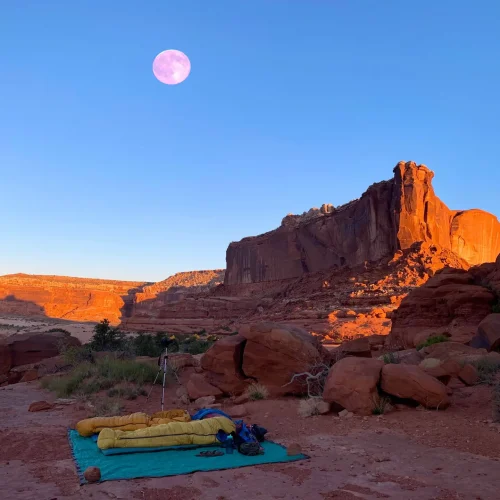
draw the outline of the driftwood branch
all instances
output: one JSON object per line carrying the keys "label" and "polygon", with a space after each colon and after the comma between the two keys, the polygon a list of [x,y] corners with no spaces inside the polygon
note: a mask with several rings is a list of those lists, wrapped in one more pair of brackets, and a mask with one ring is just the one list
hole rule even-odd
{"label": "driftwood branch", "polygon": [[[290,381],[281,387],[285,387],[295,382],[299,378],[305,377],[305,382],[307,386],[307,392],[309,398],[321,398],[325,381],[329,371],[329,366],[325,364],[318,364],[311,368],[312,373],[309,371],[298,373],[293,375]],[[321,394],[312,394],[312,384],[316,384],[319,390],[315,391]],[[313,373],[317,371],[314,375]]]}

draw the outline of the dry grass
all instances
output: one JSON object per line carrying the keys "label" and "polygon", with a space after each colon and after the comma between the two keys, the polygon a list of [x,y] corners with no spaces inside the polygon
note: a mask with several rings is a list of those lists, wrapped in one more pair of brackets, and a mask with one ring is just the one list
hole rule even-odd
{"label": "dry grass", "polygon": [[246,393],[249,399],[252,400],[263,400],[268,398],[269,394],[269,390],[265,386],[261,384],[256,383],[251,385],[247,388]]}
{"label": "dry grass", "polygon": [[298,415],[305,418],[321,414],[319,407],[320,403],[322,403],[322,399],[316,398],[309,398],[301,400],[299,404],[298,411]]}

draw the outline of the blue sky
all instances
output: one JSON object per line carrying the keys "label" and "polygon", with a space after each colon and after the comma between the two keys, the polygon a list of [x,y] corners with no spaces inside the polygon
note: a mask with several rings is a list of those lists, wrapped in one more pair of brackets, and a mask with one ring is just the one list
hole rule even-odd
{"label": "blue sky", "polygon": [[[143,2],[128,0],[5,0],[0,12],[0,274],[18,272],[156,281],[179,271],[224,267],[227,243],[276,228],[286,213],[298,213],[326,202],[338,205],[358,197],[371,183],[390,178],[396,162],[411,159],[435,170],[435,191],[452,209],[482,208],[499,215],[500,101],[500,3],[496,0],[420,0],[416,2],[397,0],[150,0]],[[188,54],[193,68],[188,80],[177,86],[164,86],[154,78],[151,68],[155,54],[172,47]]]}

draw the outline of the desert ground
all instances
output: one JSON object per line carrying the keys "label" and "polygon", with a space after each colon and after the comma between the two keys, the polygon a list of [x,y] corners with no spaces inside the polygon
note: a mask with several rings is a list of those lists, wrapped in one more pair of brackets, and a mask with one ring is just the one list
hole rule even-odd
{"label": "desert ground", "polygon": [[[304,418],[297,414],[298,398],[246,402],[248,414],[244,421],[265,426],[269,431],[269,438],[286,445],[298,443],[311,459],[285,464],[275,464],[221,471],[195,473],[183,476],[106,482],[80,486],[67,439],[67,429],[89,413],[84,403],[58,404],[50,411],[28,412],[30,403],[42,400],[57,402],[54,395],[41,389],[37,381],[0,387],[0,413],[3,427],[0,433],[0,489],[3,498],[15,500],[131,499],[152,500],[168,499],[175,500],[224,500],[245,498],[272,499],[372,499],[379,498],[436,500],[467,499],[495,500],[500,490],[500,428],[491,422],[491,388],[487,386],[466,387],[455,391],[450,408],[443,412],[409,409],[395,410],[383,416],[340,418],[333,414]],[[136,411],[153,412],[159,410],[161,386],[155,386],[150,401],[143,397],[126,403],[125,413]],[[174,402],[177,385],[167,387],[166,408],[179,407]]]}
{"label": "desert ground", "polygon": [[90,322],[77,322],[45,317],[41,318],[29,318],[18,316],[4,315],[0,315],[0,338],[9,336],[18,333],[22,333],[27,331],[32,332],[42,332],[57,328],[61,328],[69,332],[72,336],[77,338],[83,343],[87,343],[93,334],[93,329],[96,323]]}

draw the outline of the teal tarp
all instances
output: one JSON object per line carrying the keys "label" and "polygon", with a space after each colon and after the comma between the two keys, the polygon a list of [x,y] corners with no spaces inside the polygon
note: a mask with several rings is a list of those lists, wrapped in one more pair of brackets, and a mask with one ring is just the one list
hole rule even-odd
{"label": "teal tarp", "polygon": [[[216,457],[197,457],[196,455],[202,451],[215,449],[212,447],[199,447],[195,449],[175,449],[160,451],[110,455],[105,455],[99,450],[95,441],[91,438],[81,437],[76,430],[70,430],[68,436],[81,484],[87,483],[82,474],[88,467],[95,466],[101,470],[101,481],[153,477],[173,476],[201,471],[207,471],[237,468],[261,464],[297,461],[308,458],[306,455],[287,456],[286,450],[282,445],[269,441],[261,443],[266,453],[256,456],[246,456],[239,453],[235,450],[233,454],[226,454]],[[224,452],[223,448],[219,449]]]}

